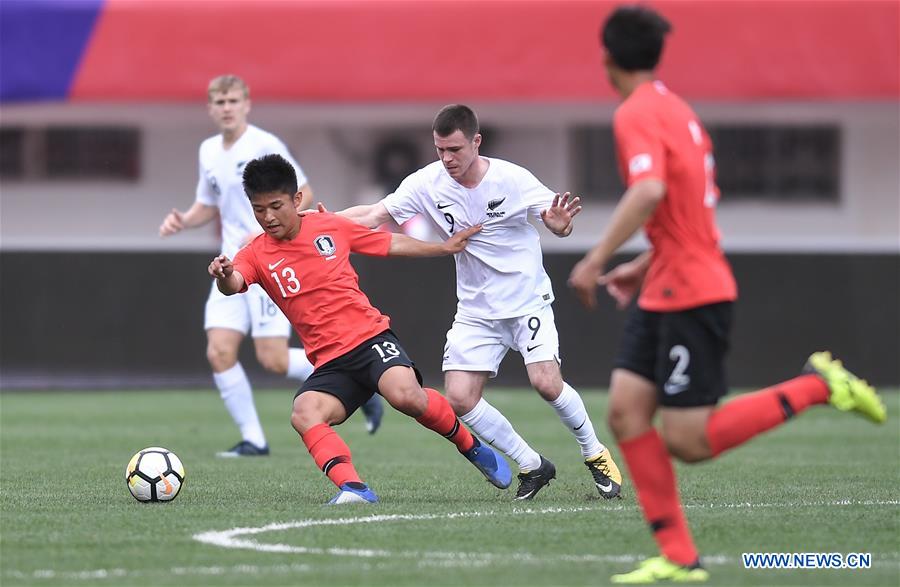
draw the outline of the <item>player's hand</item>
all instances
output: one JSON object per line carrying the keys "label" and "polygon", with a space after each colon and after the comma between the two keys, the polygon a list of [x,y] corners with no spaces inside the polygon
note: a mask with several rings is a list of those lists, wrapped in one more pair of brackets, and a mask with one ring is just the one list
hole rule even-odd
{"label": "player's hand", "polygon": [[577,263],[571,272],[568,281],[569,288],[572,288],[577,298],[587,309],[592,310],[596,307],[596,291],[602,271],[602,266],[596,264],[586,257]]}
{"label": "player's hand", "polygon": [[561,195],[557,193],[554,198],[549,208],[541,212],[541,217],[546,227],[558,236],[568,236],[572,230],[572,222],[574,218],[582,209],[580,197],[576,196],[572,197],[569,191]]}
{"label": "player's hand", "polygon": [[461,252],[468,244],[469,238],[482,230],[483,226],[479,224],[472,227],[459,231],[453,235],[444,242],[444,247],[448,254],[455,254]]}
{"label": "player's hand", "polygon": [[170,213],[165,217],[159,228],[159,237],[165,237],[174,234],[184,229],[183,218],[183,213],[176,209],[172,209]]}
{"label": "player's hand", "polygon": [[226,255],[222,254],[215,257],[209,265],[208,270],[209,274],[216,279],[220,279],[230,277],[234,271],[234,267],[232,262]]}
{"label": "player's hand", "polygon": [[310,209],[303,210],[298,212],[298,215],[302,217],[303,216],[320,213],[327,213],[328,211],[325,206],[322,202],[318,202],[315,209],[310,208]]}
{"label": "player's hand", "polygon": [[605,274],[601,275],[598,280],[598,284],[605,286],[608,293],[616,302],[617,308],[621,310],[627,307],[640,288],[645,273],[644,268],[630,262],[621,264]]}

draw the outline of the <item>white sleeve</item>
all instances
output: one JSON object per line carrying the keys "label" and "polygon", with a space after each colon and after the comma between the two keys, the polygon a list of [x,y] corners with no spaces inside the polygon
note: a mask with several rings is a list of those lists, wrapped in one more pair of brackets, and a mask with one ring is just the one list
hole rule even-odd
{"label": "white sleeve", "polygon": [[218,206],[218,195],[206,175],[202,162],[202,156],[198,155],[198,183],[197,183],[195,200],[200,203],[209,206]]}
{"label": "white sleeve", "polygon": [[418,214],[424,212],[423,199],[426,195],[421,181],[421,170],[406,177],[394,192],[385,197],[382,202],[389,213],[398,224],[402,224]]}
{"label": "white sleeve", "polygon": [[298,188],[308,183],[308,179],[303,170],[299,164],[292,155],[286,145],[279,139],[273,135],[273,143],[269,152],[279,154],[289,161],[296,171]]}
{"label": "white sleeve", "polygon": [[552,203],[555,193],[544,185],[530,172],[523,168],[518,179],[518,183],[522,199],[531,215],[539,220],[541,212],[549,208]]}

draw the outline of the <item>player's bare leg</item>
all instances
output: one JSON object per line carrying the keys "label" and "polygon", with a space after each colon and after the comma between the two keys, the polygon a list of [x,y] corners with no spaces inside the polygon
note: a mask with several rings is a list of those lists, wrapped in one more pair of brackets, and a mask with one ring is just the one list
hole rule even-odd
{"label": "player's bare leg", "polygon": [[[254,342],[257,361],[267,370],[303,382],[313,373],[314,367],[309,360],[304,349],[289,347],[289,339],[285,337],[255,337]],[[374,395],[361,408],[365,416],[367,432],[374,434],[380,426],[384,411],[380,396]]]}

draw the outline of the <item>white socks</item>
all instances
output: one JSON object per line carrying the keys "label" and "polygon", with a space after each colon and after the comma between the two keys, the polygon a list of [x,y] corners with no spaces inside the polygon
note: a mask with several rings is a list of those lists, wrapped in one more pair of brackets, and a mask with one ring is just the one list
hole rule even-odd
{"label": "white socks", "polygon": [[581,397],[570,385],[564,382],[562,391],[556,400],[548,403],[555,409],[562,422],[575,436],[581,448],[582,455],[586,458],[594,457],[606,448],[598,439]]}
{"label": "white socks", "polygon": [[300,380],[301,382],[306,380],[314,370],[314,367],[308,359],[304,349],[300,348],[289,348],[289,353],[287,373],[287,377]]}
{"label": "white socks", "polygon": [[267,444],[255,406],[250,383],[239,361],[232,367],[220,373],[213,373],[213,378],[228,411],[239,428],[243,439],[263,448]]}
{"label": "white socks", "polygon": [[524,440],[513,428],[510,422],[495,408],[489,404],[482,398],[471,411],[459,418],[464,423],[489,444],[495,447],[507,455],[516,462],[522,471],[530,471],[536,469],[540,466],[540,455],[529,446]]}

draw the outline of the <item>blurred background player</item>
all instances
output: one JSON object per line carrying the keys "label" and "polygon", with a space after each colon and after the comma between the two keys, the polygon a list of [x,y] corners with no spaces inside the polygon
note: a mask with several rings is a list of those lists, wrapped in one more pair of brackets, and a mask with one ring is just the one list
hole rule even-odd
{"label": "blurred background player", "polygon": [[[249,88],[241,78],[231,75],[222,75],[212,80],[208,87],[208,112],[220,132],[202,142],[199,151],[199,177],[194,204],[185,213],[174,209],[164,218],[158,233],[164,238],[185,229],[196,228],[219,218],[221,226],[222,253],[232,256],[259,231],[241,184],[241,174],[247,162],[264,154],[278,153],[286,157],[296,169],[303,194],[302,206],[307,207],[312,200],[312,192],[305,175],[282,141],[272,134],[247,123],[251,106]],[[213,283],[206,305],[204,327],[207,333],[207,357],[213,372],[214,381],[229,413],[241,432],[242,440],[229,450],[218,454],[224,457],[268,455],[269,450],[253,399],[251,384],[238,358],[240,344],[248,332],[252,335],[257,359],[267,370],[303,381],[313,370],[302,348],[289,348],[290,324],[260,287],[252,287],[246,294],[229,298],[221,294]],[[378,427],[383,409],[379,400],[375,397],[367,415],[367,427],[371,433]]]}
{"label": "blurred background player", "polygon": [[[727,393],[724,364],[729,345],[732,309],[738,293],[732,271],[719,245],[719,233],[715,223],[715,208],[719,199],[711,141],[692,109],[654,77],[670,25],[662,16],[643,6],[618,7],[603,25],[601,38],[605,53],[604,62],[611,84],[624,100],[615,113],[613,129],[621,171],[627,187],[597,245],[573,269],[569,281],[584,306],[594,308],[597,284],[604,285],[623,309],[640,289],[638,303],[630,308],[610,384],[609,425],[621,447],[641,507],[662,555],[645,561],[633,572],[612,576],[613,583],[652,583],[660,580],[707,581],[682,509],[670,455],[689,463],[708,460],[784,422],[812,405],[830,403],[844,411],[857,411],[876,423],[885,421],[885,409],[873,388],[847,371],[827,353],[813,353],[799,377],[738,398],[717,409],[716,402]],[[653,250],[602,275],[609,258],[643,225]],[[652,425],[657,409],[661,415],[661,435]]]}
{"label": "blurred background player", "polygon": [[396,409],[416,419],[421,424],[445,437],[497,487],[505,488],[511,483],[511,473],[504,459],[490,447],[481,445],[459,422],[446,399],[433,389],[422,389],[420,375],[390,328],[390,319],[373,307],[358,286],[358,277],[349,261],[351,252],[377,256],[440,256],[458,253],[481,227],[474,226],[441,243],[427,243],[403,235],[371,230],[333,214],[297,215],[304,194],[297,191],[297,179],[291,163],[274,153],[248,163],[243,175],[243,183],[256,218],[265,231],[237,254],[233,264],[224,253],[212,260],[208,270],[225,296],[235,294],[258,282],[265,289],[293,324],[316,368],[295,396],[291,421],[320,469],[340,489],[330,504],[378,502],[376,494],[361,480],[352,462],[350,450],[330,425],[341,423],[377,391]]}
{"label": "blurred background player", "polygon": [[516,499],[531,499],[555,477],[555,466],[526,443],[505,416],[482,397],[487,378],[496,376],[500,363],[510,348],[521,353],[532,387],[555,409],[561,421],[575,437],[600,495],[608,499],[619,495],[622,478],[607,448],[599,441],[579,393],[561,379],[558,334],[551,305],[554,299],[551,283],[543,267],[539,235],[528,218],[540,219],[551,232],[563,238],[573,230],[573,217],[581,211],[580,198],[555,194],[526,169],[507,161],[479,156],[481,137],[477,115],[465,105],[448,105],[438,113],[433,122],[433,139],[439,159],[408,176],[394,192],[375,204],[351,207],[340,214],[372,228],[392,219],[401,225],[418,213],[428,218],[443,240],[475,224],[484,224],[484,231],[474,236],[465,250],[456,255],[458,309],[444,348],[443,367],[447,397],[459,418],[483,439],[509,456],[520,468]]}

